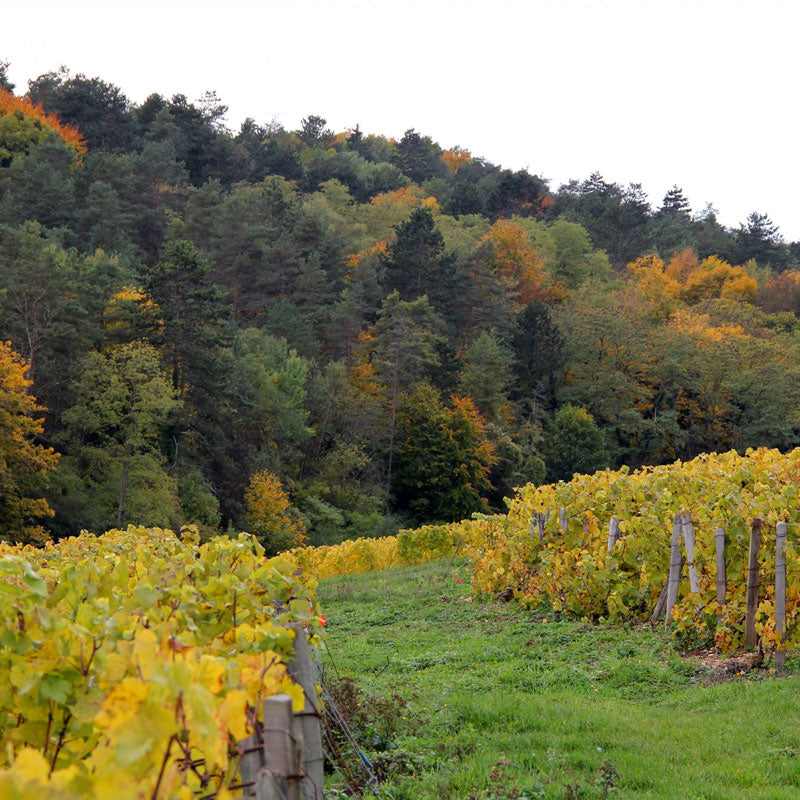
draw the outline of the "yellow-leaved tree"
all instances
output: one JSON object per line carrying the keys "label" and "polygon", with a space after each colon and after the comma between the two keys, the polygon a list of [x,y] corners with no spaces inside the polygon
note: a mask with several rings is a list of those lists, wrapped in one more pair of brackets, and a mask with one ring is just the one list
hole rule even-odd
{"label": "yellow-leaved tree", "polygon": [[26,377],[27,364],[11,347],[10,343],[0,342],[0,539],[13,542],[42,543],[48,538],[45,532],[34,520],[53,514],[46,500],[41,496],[42,476],[57,466],[58,454],[51,449],[35,443],[34,438],[43,432],[42,420],[34,415],[43,410],[28,392],[31,383]]}
{"label": "yellow-leaved tree", "polygon": [[296,508],[291,505],[288,495],[278,478],[267,470],[262,470],[252,476],[245,494],[247,519],[253,534],[257,535],[266,550],[271,554],[307,543],[306,526],[302,516]]}

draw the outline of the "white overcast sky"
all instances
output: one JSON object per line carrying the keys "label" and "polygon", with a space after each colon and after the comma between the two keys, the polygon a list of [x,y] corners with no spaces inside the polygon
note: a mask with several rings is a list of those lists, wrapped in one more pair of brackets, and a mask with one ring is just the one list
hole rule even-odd
{"label": "white overcast sky", "polygon": [[363,131],[399,137],[411,126],[447,147],[459,145],[502,166],[527,169],[551,180],[551,186],[598,171],[609,181],[641,183],[656,207],[671,184],[681,185],[696,211],[712,201],[724,223],[736,227],[753,210],[768,213],[788,240],[800,239],[798,129],[800,1],[792,0],[496,0],[492,2],[429,0],[310,0],[110,2],[41,0],[34,4],[5,2],[0,21],[0,59],[11,61],[10,76],[21,94],[30,78],[62,66],[117,84],[136,103],[155,91],[167,96],[180,92],[193,100],[213,88],[229,107],[228,124],[235,129],[246,116],[295,128],[307,114],[321,114],[336,131],[360,124]]}

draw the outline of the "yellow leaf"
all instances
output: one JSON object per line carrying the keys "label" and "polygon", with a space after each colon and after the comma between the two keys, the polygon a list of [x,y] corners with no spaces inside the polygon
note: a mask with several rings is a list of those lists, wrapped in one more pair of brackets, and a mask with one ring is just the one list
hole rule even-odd
{"label": "yellow leaf", "polygon": [[222,690],[226,673],[226,667],[222,662],[211,656],[204,655],[200,660],[196,673],[196,680],[213,694],[217,694]]}
{"label": "yellow leaf", "polygon": [[223,701],[218,708],[217,716],[221,726],[225,731],[229,731],[237,741],[246,738],[249,734],[246,715],[247,701],[247,693],[242,690],[233,690],[228,692]]}
{"label": "yellow leaf", "polygon": [[29,747],[24,747],[17,755],[14,762],[15,771],[28,780],[38,780],[47,781],[49,773],[49,765],[44,757],[39,751]]}
{"label": "yellow leaf", "polygon": [[106,658],[104,671],[100,673],[99,678],[100,687],[104,689],[117,684],[124,676],[130,666],[130,658],[126,655],[122,653],[112,652]]}
{"label": "yellow leaf", "polygon": [[141,704],[147,695],[149,690],[148,686],[138,678],[128,677],[115,687],[104,700],[100,711],[95,718],[95,724],[106,730],[118,728],[136,715]]}
{"label": "yellow leaf", "polygon": [[303,711],[305,707],[305,696],[302,686],[293,682],[287,675],[282,682],[281,691],[292,698],[292,710],[296,713]]}
{"label": "yellow leaf", "polygon": [[158,649],[158,640],[156,635],[152,630],[146,629],[139,629],[134,636],[133,659],[134,664],[136,664],[144,678],[149,679],[151,670],[157,659]]}

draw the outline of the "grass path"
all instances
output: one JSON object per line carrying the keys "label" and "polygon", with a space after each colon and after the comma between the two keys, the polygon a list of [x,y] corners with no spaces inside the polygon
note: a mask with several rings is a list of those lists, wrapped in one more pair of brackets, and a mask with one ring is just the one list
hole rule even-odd
{"label": "grass path", "polygon": [[800,681],[795,660],[790,660],[788,678],[776,679],[760,673],[709,686],[703,667],[678,655],[664,637],[652,631],[553,619],[551,615],[521,611],[516,605],[472,601],[464,566],[439,563],[322,581],[319,592],[328,623],[330,657],[325,653],[326,670],[331,673],[331,658],[340,672],[355,679],[365,692],[381,699],[397,694],[407,703],[390,714],[365,748],[392,773],[383,787],[396,800],[518,800],[522,798],[651,798],[661,800],[795,800],[800,797]]}

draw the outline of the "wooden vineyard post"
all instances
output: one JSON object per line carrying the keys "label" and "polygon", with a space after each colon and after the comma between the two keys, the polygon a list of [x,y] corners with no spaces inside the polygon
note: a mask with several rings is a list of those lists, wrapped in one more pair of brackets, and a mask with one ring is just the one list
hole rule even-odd
{"label": "wooden vineyard post", "polygon": [[568,524],[567,509],[561,506],[559,514],[559,525],[562,533],[566,535],[568,528]]}
{"label": "wooden vineyard post", "polygon": [[301,797],[305,800],[323,800],[324,761],[318,700],[312,661],[305,629],[301,624],[292,624],[295,631],[295,647],[293,659],[288,666],[289,672],[294,681],[303,687],[305,705],[303,711],[295,715],[296,727],[301,733],[303,738],[302,769],[305,774],[301,786]]}
{"label": "wooden vineyard post", "polygon": [[749,557],[747,576],[747,601],[745,635],[745,643],[748,648],[755,648],[757,641],[757,637],[755,623],[758,604],[759,590],[759,567],[758,558],[761,542],[761,534],[762,520],[754,519],[751,526]]}
{"label": "wooden vineyard post", "polygon": [[717,527],[715,531],[716,577],[716,581],[717,601],[720,605],[724,605],[726,601],[727,577],[726,572],[725,551],[726,535],[724,528]]}
{"label": "wooden vineyard post", "polygon": [[[664,613],[666,605],[669,582],[667,579],[659,596],[651,618],[651,625],[655,625],[658,620]],[[686,560],[685,556],[682,556],[679,574],[681,573]]]}
{"label": "wooden vineyard post", "polygon": [[682,559],[680,549],[681,521],[681,515],[676,513],[673,519],[673,525],[671,541],[670,566],[668,581],[666,604],[666,625],[668,626],[671,621],[671,612],[677,600],[682,564]]}
{"label": "wooden vineyard post", "polygon": [[243,791],[242,798],[253,796],[263,764],[263,751],[260,734],[255,733],[238,743],[242,754],[239,759],[239,766],[240,784]]}
{"label": "wooden vineyard post", "polygon": [[551,514],[549,508],[541,516],[540,528],[541,534],[541,540],[544,541],[544,535],[545,527],[550,518]]}
{"label": "wooden vineyard post", "polygon": [[786,600],[786,571],[785,548],[787,529],[787,522],[778,522],[776,529],[775,582],[775,628],[781,639],[779,646],[775,653],[775,663],[779,671],[783,671],[786,657],[783,640],[785,632],[786,614],[785,604]]}
{"label": "wooden vineyard post", "polygon": [[619,521],[616,517],[612,517],[609,524],[609,530],[607,546],[607,552],[611,553],[614,545],[619,537]]}
{"label": "wooden vineyard post", "polygon": [[531,535],[533,535],[534,531],[538,531],[538,537],[540,542],[544,541],[544,532],[545,514],[538,512],[534,512],[531,519],[530,530]]}
{"label": "wooden vineyard post", "polygon": [[694,562],[695,544],[694,531],[691,514],[685,513],[681,515],[681,524],[684,543],[689,570],[690,590],[692,594],[699,594],[699,586],[696,566]]}
{"label": "wooden vineyard post", "polygon": [[263,734],[265,766],[259,774],[256,786],[256,800],[300,800],[300,757],[301,737],[296,737],[293,726],[292,703],[291,697],[285,694],[279,694],[268,698],[264,702],[264,727]]}

